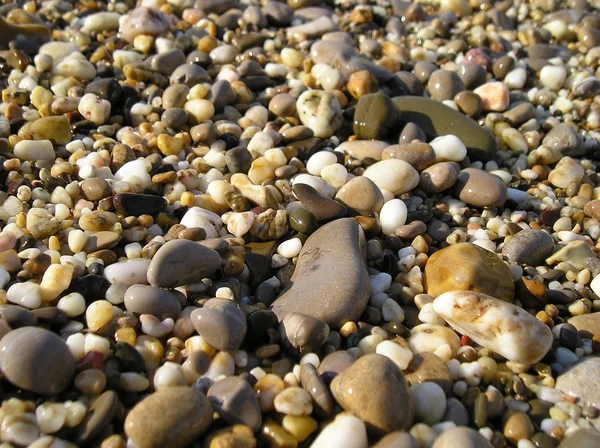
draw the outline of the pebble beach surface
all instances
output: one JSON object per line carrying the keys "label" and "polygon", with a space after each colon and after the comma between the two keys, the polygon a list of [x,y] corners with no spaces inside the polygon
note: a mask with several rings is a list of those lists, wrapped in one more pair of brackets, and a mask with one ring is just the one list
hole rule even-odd
{"label": "pebble beach surface", "polygon": [[20,0],[0,5],[0,448],[179,448],[296,448],[596,448],[600,446],[600,2],[596,0],[279,0]]}

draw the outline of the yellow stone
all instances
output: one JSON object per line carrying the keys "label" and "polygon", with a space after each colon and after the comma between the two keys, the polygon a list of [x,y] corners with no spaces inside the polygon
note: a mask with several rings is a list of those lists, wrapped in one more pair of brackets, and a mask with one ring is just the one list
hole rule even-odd
{"label": "yellow stone", "polygon": [[47,302],[55,299],[65,290],[69,287],[74,271],[74,267],[69,264],[65,265],[55,264],[51,264],[44,274],[40,285],[42,292],[42,300]]}
{"label": "yellow stone", "polygon": [[318,423],[314,419],[309,416],[298,416],[286,415],[283,419],[282,424],[283,428],[295,437],[298,442],[302,442],[307,439],[309,435],[313,433],[318,427]]}
{"label": "yellow stone", "polygon": [[71,136],[70,121],[63,115],[59,116],[55,116],[43,117],[27,123],[21,127],[18,133],[19,137],[26,140],[50,140],[53,144],[62,145],[70,142],[72,137]]}
{"label": "yellow stone", "polygon": [[436,297],[446,292],[452,291],[465,290],[483,293],[508,302],[512,302],[514,297],[514,283],[508,266],[493,253],[470,243],[461,243],[444,248],[434,253],[429,259],[425,268],[425,284],[427,294]]}
{"label": "yellow stone", "polygon": [[183,141],[177,138],[171,136],[167,134],[160,134],[157,139],[157,145],[159,149],[165,156],[174,155],[178,155],[183,148]]}
{"label": "yellow stone", "polygon": [[126,343],[132,346],[135,346],[136,340],[136,333],[134,328],[128,327],[124,327],[117,330],[115,334],[115,341],[118,343]]}

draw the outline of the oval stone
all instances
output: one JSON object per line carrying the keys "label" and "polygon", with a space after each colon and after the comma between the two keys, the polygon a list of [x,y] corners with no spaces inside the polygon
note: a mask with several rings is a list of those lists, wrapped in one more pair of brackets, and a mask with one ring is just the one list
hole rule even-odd
{"label": "oval stone", "polygon": [[0,342],[0,368],[7,380],[19,388],[43,395],[54,395],[62,392],[70,384],[75,372],[75,362],[65,341],[55,334],[45,329],[34,327],[23,327],[7,333]]}
{"label": "oval stone", "polygon": [[168,291],[151,286],[138,284],[129,287],[126,292],[124,299],[125,307],[129,312],[139,314],[149,314],[156,317],[161,320],[169,318],[176,320],[181,312],[181,304],[175,295]]}
{"label": "oval stone", "polygon": [[400,369],[387,357],[376,354],[369,354],[360,358],[332,380],[331,390],[335,399],[343,409],[357,416],[367,424],[367,428],[377,435],[382,435],[395,430],[405,430],[411,427],[413,419],[413,409],[408,385]]}
{"label": "oval stone", "polygon": [[194,327],[199,334],[205,338],[210,345],[219,350],[226,351],[234,351],[238,349],[242,343],[246,334],[247,328],[247,324],[243,312],[235,302],[231,300],[214,298],[207,301],[202,308],[198,308],[191,313],[191,320]]}
{"label": "oval stone", "polygon": [[213,418],[211,404],[205,396],[188,387],[170,387],[149,395],[135,406],[128,414],[124,424],[125,433],[135,443],[138,448],[163,448],[169,446],[187,446],[197,439],[211,423]]}
{"label": "oval stone", "polygon": [[509,302],[513,302],[514,290],[514,283],[508,267],[493,253],[470,243],[461,243],[444,248],[430,256],[425,268],[426,293],[436,298],[444,292],[462,290],[479,292],[491,295],[499,299]]}
{"label": "oval stone", "polygon": [[157,251],[148,268],[147,278],[149,283],[154,286],[169,288],[196,283],[213,274],[221,266],[221,258],[217,252],[207,247],[191,241],[178,239],[167,242]]}
{"label": "oval stone", "polygon": [[368,302],[370,286],[368,275],[363,257],[365,249],[365,239],[362,230],[355,220],[348,218],[342,218],[334,221],[320,228],[308,238],[298,257],[298,261],[289,286],[272,305],[272,309],[277,315],[280,321],[289,314],[295,312],[311,316],[321,320],[335,329],[340,328],[345,322],[357,320],[362,314]]}
{"label": "oval stone", "polygon": [[478,293],[467,291],[453,291],[442,294],[433,301],[434,310],[454,329],[461,334],[468,336],[478,344],[499,354],[511,361],[532,364],[541,360],[551,347],[553,338],[550,328],[521,308],[483,293]]}
{"label": "oval stone", "polygon": [[507,188],[499,177],[482,170],[475,168],[467,168],[459,172],[455,187],[458,198],[470,205],[477,207],[498,207],[504,204],[507,198],[508,192]]}

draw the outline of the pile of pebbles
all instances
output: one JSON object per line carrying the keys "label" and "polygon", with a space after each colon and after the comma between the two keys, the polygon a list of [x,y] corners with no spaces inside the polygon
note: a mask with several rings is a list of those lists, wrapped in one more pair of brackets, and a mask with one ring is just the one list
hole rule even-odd
{"label": "pile of pebbles", "polygon": [[583,448],[600,446],[600,180],[600,2],[596,0],[420,0],[138,0],[111,1],[20,0],[0,5],[0,439],[3,447],[158,448],[162,447],[469,448]]}

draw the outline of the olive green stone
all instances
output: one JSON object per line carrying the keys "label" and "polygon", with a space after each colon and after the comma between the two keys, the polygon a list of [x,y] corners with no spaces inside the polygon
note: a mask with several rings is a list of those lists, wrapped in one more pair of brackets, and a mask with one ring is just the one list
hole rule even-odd
{"label": "olive green stone", "polygon": [[289,217],[290,226],[295,230],[301,233],[310,234],[315,231],[318,225],[317,219],[314,214],[307,210],[302,208],[298,208],[291,211]]}
{"label": "olive green stone", "polygon": [[497,142],[490,133],[475,122],[458,111],[454,110],[440,102],[431,99],[411,96],[392,98],[397,110],[401,112],[402,122],[413,122],[420,127],[430,139],[440,136],[451,134],[457,136],[467,148],[469,157],[473,160],[490,160],[497,151]]}
{"label": "olive green stone", "polygon": [[358,139],[368,140],[375,139],[382,139],[389,135],[394,128],[400,115],[396,110],[392,101],[388,96],[382,93],[374,93],[362,96],[359,100],[355,112],[353,129]]}

